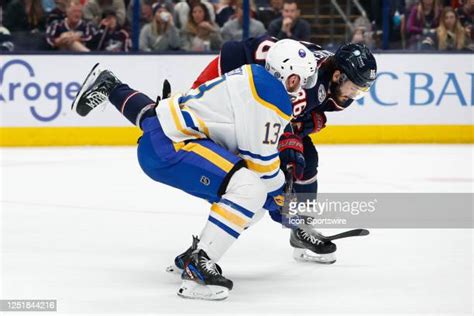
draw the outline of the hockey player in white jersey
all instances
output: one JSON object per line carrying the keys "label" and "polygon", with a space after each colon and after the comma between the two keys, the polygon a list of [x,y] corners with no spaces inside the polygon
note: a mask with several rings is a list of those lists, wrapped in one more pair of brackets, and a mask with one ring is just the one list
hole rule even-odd
{"label": "hockey player in white jersey", "polygon": [[316,63],[310,51],[296,41],[287,41],[271,49],[284,49],[289,57],[277,65],[268,65],[274,68],[281,69],[281,73],[271,74],[259,65],[246,65],[200,86],[196,89],[162,100],[158,105],[145,95],[124,84],[108,70],[102,70],[96,65],[87,77],[73,103],[73,109],[82,116],[88,115],[91,110],[109,100],[131,123],[144,130],[138,145],[138,160],[143,171],[154,180],[175,187],[195,196],[208,200],[212,204],[208,220],[199,237],[195,238],[189,251],[182,275],[183,282],[178,292],[181,297],[214,300],[225,299],[233,285],[232,281],[222,275],[222,270],[216,263],[245,229],[257,221],[267,209],[281,208],[281,196],[285,178],[281,170],[277,143],[292,115],[291,95],[299,90],[316,71]]}

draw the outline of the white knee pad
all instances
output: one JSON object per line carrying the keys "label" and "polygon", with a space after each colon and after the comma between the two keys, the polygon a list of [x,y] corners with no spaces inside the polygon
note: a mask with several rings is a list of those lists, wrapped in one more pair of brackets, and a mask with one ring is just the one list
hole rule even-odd
{"label": "white knee pad", "polygon": [[267,198],[267,190],[264,184],[261,180],[258,175],[246,168],[242,168],[237,171],[234,174],[231,178],[227,186],[225,193],[222,198],[230,201],[250,211],[254,214],[261,210]]}

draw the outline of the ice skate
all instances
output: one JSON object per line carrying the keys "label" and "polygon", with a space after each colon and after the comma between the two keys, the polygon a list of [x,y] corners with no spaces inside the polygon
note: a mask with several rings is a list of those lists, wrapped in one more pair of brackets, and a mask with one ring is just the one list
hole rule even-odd
{"label": "ice skate", "polygon": [[197,249],[197,244],[199,243],[199,239],[197,236],[193,236],[193,241],[191,246],[184,252],[176,257],[174,261],[174,264],[167,267],[166,271],[172,273],[181,274],[184,269],[185,263],[190,260],[191,255],[193,251]]}
{"label": "ice skate", "polygon": [[233,282],[223,276],[217,266],[208,256],[205,251],[201,249],[198,249],[193,251],[189,259],[186,263],[181,277],[182,279],[182,283],[177,294],[184,298],[208,300],[222,300],[227,298],[233,286]]}
{"label": "ice skate", "polygon": [[[176,257],[174,261],[174,264],[167,267],[166,270],[167,272],[172,273],[181,274],[184,269],[185,263],[190,260],[190,258],[192,254],[197,248],[197,244],[199,243],[199,239],[197,236],[193,236],[193,241],[192,246],[191,246],[184,252]],[[222,274],[222,270],[220,266],[216,263],[216,268],[217,268],[220,274]]]}
{"label": "ice skate", "polygon": [[299,261],[323,263],[324,264],[333,264],[336,260],[335,252],[337,248],[334,242],[323,240],[317,231],[306,228],[298,228],[292,230],[290,237],[290,244],[294,249],[293,256],[295,260]]}
{"label": "ice skate", "polygon": [[113,73],[108,70],[102,70],[99,65],[99,63],[97,63],[87,76],[80,90],[73,101],[72,108],[77,113],[82,116],[86,116],[95,108],[104,104],[108,101],[108,97],[113,89],[114,88],[121,83],[119,79],[114,76]]}

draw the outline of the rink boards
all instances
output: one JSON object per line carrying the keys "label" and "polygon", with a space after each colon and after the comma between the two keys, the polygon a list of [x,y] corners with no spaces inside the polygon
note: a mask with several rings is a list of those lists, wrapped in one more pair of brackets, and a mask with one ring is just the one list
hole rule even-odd
{"label": "rink boards", "polygon": [[[83,119],[69,110],[72,100],[89,70],[96,62],[100,62],[115,73],[124,82],[154,99],[161,90],[161,84],[166,77],[172,84],[173,92],[186,91],[200,72],[215,56],[211,55],[3,55],[0,61],[1,146],[98,145],[120,145],[135,144],[140,132],[137,128],[129,127],[128,123],[111,105]],[[410,54],[377,54],[378,77],[368,96],[341,112],[328,113],[327,128],[315,136],[314,141],[318,143],[474,143],[473,117],[474,93],[474,56],[469,54],[436,54],[432,55]]]}

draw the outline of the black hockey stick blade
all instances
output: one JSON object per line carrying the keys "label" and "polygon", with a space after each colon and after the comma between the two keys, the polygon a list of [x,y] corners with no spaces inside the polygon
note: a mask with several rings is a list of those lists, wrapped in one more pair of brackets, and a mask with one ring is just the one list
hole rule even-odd
{"label": "black hockey stick blade", "polygon": [[162,98],[165,99],[170,97],[171,95],[171,86],[168,80],[166,78],[163,83],[162,92]]}
{"label": "black hockey stick blade", "polygon": [[324,239],[328,241],[330,241],[338,239],[346,238],[350,237],[363,236],[369,235],[370,232],[366,229],[355,229],[337,234],[330,236],[325,236],[320,234],[322,239]]}

